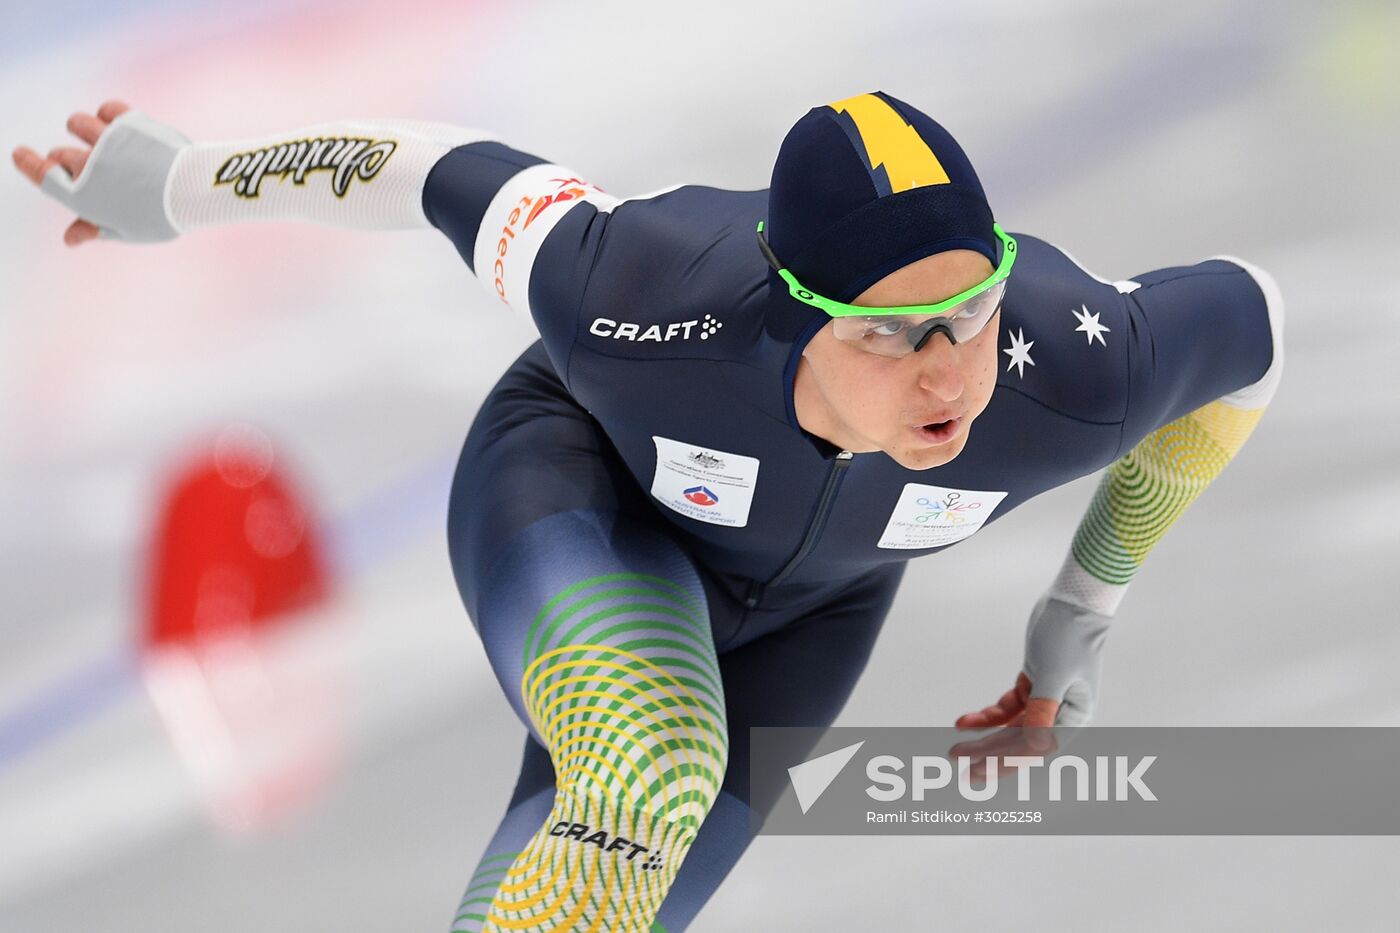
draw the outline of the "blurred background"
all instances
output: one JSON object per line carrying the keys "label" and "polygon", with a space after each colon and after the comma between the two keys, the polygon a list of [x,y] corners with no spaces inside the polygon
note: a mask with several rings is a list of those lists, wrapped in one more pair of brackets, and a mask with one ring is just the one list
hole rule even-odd
{"label": "blurred background", "polygon": [[[444,237],[432,231],[377,234],[279,224],[205,230],[161,247],[62,246],[65,213],[7,167],[0,196],[0,930],[448,930],[458,898],[511,793],[524,729],[500,694],[451,581],[444,530],[450,468],[481,399],[535,332],[482,291]],[[1271,270],[1288,300],[1286,378],[1251,442],[1154,551],[1118,614],[1097,722],[1107,725],[1400,725],[1393,675],[1400,648],[1400,399],[1396,208],[1400,205],[1400,5],[1390,0],[1189,2],[707,3],[270,2],[6,2],[0,41],[0,125],[4,148],[67,145],[66,116],[119,96],[198,140],[238,139],[351,116],[421,118],[483,128],[627,196],[680,182],[762,189],[785,129],[810,106],[877,88],[909,100],[951,129],[972,157],[1003,226],[1049,239],[1110,280],[1228,252]],[[1392,838],[955,838],[759,838],[691,929],[1396,930],[1400,841]],[[840,724],[942,725],[997,698],[1019,669],[1026,614],[1057,568],[1097,480],[1090,477],[1036,499],[960,548],[913,565],[866,674]]]}

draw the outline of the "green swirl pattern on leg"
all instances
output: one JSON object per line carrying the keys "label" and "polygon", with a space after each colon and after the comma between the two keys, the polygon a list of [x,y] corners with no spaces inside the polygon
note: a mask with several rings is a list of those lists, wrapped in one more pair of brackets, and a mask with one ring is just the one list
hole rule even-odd
{"label": "green swirl pattern on leg", "polygon": [[520,853],[481,864],[464,897],[453,929],[462,933],[572,931],[655,931],[654,919],[699,828],[719,792],[727,764],[728,744],[721,678],[705,611],[692,595],[672,581],[645,574],[616,573],[590,577],[560,592],[540,609],[525,639],[521,689],[531,720],[554,761],[558,789],[550,817]]}

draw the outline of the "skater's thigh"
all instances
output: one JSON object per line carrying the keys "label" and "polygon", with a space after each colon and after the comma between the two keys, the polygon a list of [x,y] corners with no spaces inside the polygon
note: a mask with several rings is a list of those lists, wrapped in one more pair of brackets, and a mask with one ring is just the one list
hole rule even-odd
{"label": "skater's thigh", "polygon": [[448,545],[456,581],[473,623],[478,620],[479,589],[507,542],[535,522],[552,515],[575,510],[625,514],[643,513],[636,501],[637,485],[597,423],[570,395],[557,376],[540,342],[534,343],[509,367],[485,400],[472,425],[461,451],[452,486],[448,517]]}
{"label": "skater's thigh", "polygon": [[[839,592],[822,605],[719,656],[728,713],[731,758],[723,789],[742,799],[761,815],[769,812],[781,785],[757,789],[757,796],[750,796],[750,728],[755,726],[822,727],[831,725],[846,703],[865,668],[906,567],[901,561],[872,571]],[[768,627],[761,617],[745,625]],[[780,604],[764,614],[781,614]]]}
{"label": "skater's thigh", "polygon": [[[509,369],[487,399],[468,436],[454,481],[449,512],[449,550],[458,587],[504,693],[531,732],[547,746],[532,718],[532,686],[563,662],[585,656],[623,658],[636,665],[662,651],[669,662],[703,671],[715,671],[710,609],[696,567],[649,502],[595,421],[567,393],[537,343]],[[723,709],[717,680],[713,685],[716,710]]]}

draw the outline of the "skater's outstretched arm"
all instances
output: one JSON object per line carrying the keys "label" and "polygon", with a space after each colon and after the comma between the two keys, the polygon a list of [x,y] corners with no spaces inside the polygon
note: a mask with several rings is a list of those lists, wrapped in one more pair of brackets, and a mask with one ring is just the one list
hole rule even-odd
{"label": "skater's outstretched arm", "polygon": [[167,240],[198,227],[231,222],[295,219],[347,227],[393,229],[429,226],[423,204],[424,184],[435,163],[454,147],[490,138],[484,133],[443,124],[397,120],[350,120],[319,124],[260,138],[195,144],[178,131],[118,101],[109,101],[94,114],[73,113],[66,126],[87,146],[54,148],[45,159],[26,146],[14,150],[15,165],[49,194],[79,215],[64,239],[73,246],[100,236],[139,243]]}
{"label": "skater's outstretched arm", "polygon": [[[547,235],[572,209],[589,202],[593,214],[610,210],[617,200],[565,168],[506,146],[482,131],[434,122],[360,119],[319,124],[263,137],[228,142],[194,143],[176,130],[119,101],[107,101],[95,115],[81,112],[71,115],[66,127],[86,145],[53,148],[46,157],[23,145],[14,150],[13,159],[20,172],[77,215],[64,234],[71,247],[99,237],[132,242],[162,242],[199,227],[246,221],[298,220],[363,229],[438,228],[447,236],[490,293],[533,315],[548,339],[550,330],[530,301],[531,279]],[[536,291],[572,308],[577,274],[590,264],[578,254],[597,239],[558,253],[557,271]]]}

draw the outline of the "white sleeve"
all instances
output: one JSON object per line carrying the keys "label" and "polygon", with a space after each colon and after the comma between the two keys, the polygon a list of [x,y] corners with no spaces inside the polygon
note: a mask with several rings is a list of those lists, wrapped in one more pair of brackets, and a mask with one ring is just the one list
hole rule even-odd
{"label": "white sleeve", "polygon": [[346,227],[388,229],[430,226],[422,207],[423,186],[433,165],[453,147],[495,138],[483,132],[440,123],[398,120],[347,120],[241,141],[192,144],[181,148],[175,158],[164,192],[164,211],[177,233],[221,223],[292,219]]}

